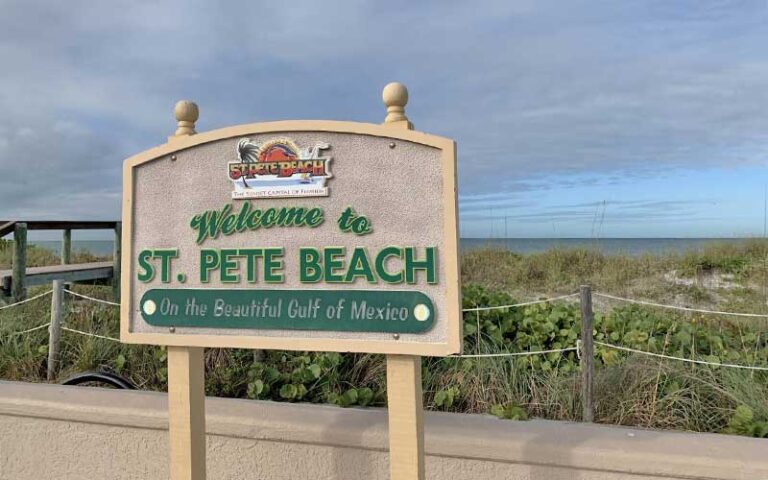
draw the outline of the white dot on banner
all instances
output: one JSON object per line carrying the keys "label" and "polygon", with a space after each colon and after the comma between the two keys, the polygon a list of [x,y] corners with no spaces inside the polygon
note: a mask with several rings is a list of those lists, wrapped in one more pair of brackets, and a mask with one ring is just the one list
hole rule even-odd
{"label": "white dot on banner", "polygon": [[150,315],[154,314],[156,310],[156,303],[152,300],[148,300],[144,302],[143,306],[143,310],[145,314]]}
{"label": "white dot on banner", "polygon": [[430,311],[429,307],[423,304],[419,304],[414,307],[414,317],[419,321],[426,321],[430,316]]}

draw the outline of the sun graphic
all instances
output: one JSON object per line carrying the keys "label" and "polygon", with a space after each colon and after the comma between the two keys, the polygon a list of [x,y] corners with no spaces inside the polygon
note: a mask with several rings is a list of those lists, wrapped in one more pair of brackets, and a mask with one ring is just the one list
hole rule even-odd
{"label": "sun graphic", "polygon": [[299,148],[292,140],[285,138],[280,138],[268,141],[261,145],[258,155],[259,162],[272,162],[296,160],[299,156]]}

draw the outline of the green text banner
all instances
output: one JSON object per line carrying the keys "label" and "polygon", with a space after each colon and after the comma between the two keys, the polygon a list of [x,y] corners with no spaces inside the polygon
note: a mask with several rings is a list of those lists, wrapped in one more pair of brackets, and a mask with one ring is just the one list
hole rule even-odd
{"label": "green text banner", "polygon": [[273,329],[400,333],[424,333],[434,325],[435,311],[432,302],[425,294],[415,291],[332,290],[256,290],[234,289],[151,289],[144,294],[140,303],[141,315],[149,325],[169,327],[224,328],[237,329]]}

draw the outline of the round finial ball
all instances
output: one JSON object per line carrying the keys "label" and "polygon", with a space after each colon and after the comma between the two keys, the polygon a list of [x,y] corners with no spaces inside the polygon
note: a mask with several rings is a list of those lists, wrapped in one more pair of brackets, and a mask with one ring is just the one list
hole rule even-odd
{"label": "round finial ball", "polygon": [[404,84],[396,82],[391,82],[385,86],[382,92],[382,97],[384,104],[388,107],[392,106],[403,107],[408,103],[408,91]]}
{"label": "round finial ball", "polygon": [[174,109],[174,114],[177,121],[182,121],[189,122],[193,123],[197,121],[199,117],[199,111],[198,107],[194,102],[187,100],[182,100],[177,102]]}

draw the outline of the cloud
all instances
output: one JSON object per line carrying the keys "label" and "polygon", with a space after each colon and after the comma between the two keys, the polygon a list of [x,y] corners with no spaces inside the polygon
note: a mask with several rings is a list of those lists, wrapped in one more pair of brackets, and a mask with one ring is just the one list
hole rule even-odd
{"label": "cloud", "polygon": [[567,4],[552,1],[428,2],[227,2],[130,2],[117,8],[112,2],[5,2],[0,20],[0,113],[0,216],[117,218],[121,159],[163,141],[174,129],[171,109],[177,98],[192,98],[201,105],[199,131],[236,123],[286,118],[328,118],[381,122],[380,88],[391,79],[405,82],[412,93],[407,111],[417,128],[458,139],[462,212],[525,206],[534,201],[533,192],[618,183],[630,176],[659,176],[678,169],[717,168],[768,162],[768,119],[762,107],[768,103],[768,61],[764,57],[766,10],[765,2],[576,0]]}
{"label": "cloud", "polygon": [[655,221],[697,221],[721,218],[703,214],[702,206],[711,203],[707,201],[684,200],[651,201],[643,200],[619,200],[607,202],[587,202],[549,206],[544,208],[538,207],[526,208],[524,213],[515,212],[493,215],[488,208],[467,209],[461,208],[461,222],[511,222],[545,224],[553,222],[562,222],[580,224],[592,223],[593,230],[598,225],[607,222],[614,224]]}

